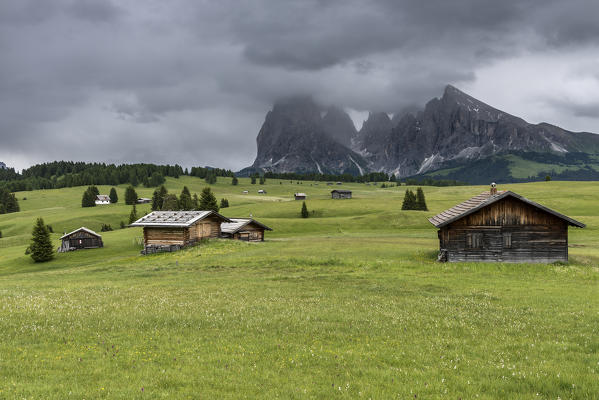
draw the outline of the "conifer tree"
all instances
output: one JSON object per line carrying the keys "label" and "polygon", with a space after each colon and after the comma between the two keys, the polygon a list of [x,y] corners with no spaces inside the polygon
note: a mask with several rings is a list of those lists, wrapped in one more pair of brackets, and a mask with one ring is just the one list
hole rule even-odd
{"label": "conifer tree", "polygon": [[135,204],[138,198],[138,196],[133,186],[129,185],[126,189],[125,194],[125,204],[130,205],[131,205]]}
{"label": "conifer tree", "polygon": [[192,210],[194,207],[191,195],[189,189],[185,185],[179,197],[179,209],[182,210]]}
{"label": "conifer tree", "polygon": [[193,209],[196,210],[200,210],[199,205],[199,199],[197,193],[194,193],[192,201],[193,201]]}
{"label": "conifer tree", "polygon": [[416,208],[417,210],[428,211],[428,209],[426,203],[425,196],[422,188],[418,186],[416,196]]}
{"label": "conifer tree", "polygon": [[109,194],[110,201],[113,205],[114,204],[118,202],[118,195],[116,189],[113,187],[112,187]]}
{"label": "conifer tree", "polygon": [[129,216],[129,224],[131,224],[137,221],[138,217],[137,213],[136,206],[134,203],[133,206]]}
{"label": "conifer tree", "polygon": [[309,214],[305,201],[302,203],[301,216],[303,218],[308,218],[309,216]]}
{"label": "conifer tree", "polygon": [[161,210],[166,211],[178,211],[179,207],[177,196],[174,194],[167,194],[164,198]]}
{"label": "conifer tree", "polygon": [[222,198],[220,204],[220,209],[229,207],[229,204],[228,199],[224,198]]}
{"label": "conifer tree", "polygon": [[209,187],[207,187],[202,190],[200,197],[200,202],[199,206],[200,210],[206,211],[211,210],[218,212],[219,208],[216,198]]}
{"label": "conifer tree", "polygon": [[259,180],[259,184],[262,185],[265,183],[265,179],[264,176],[260,176]]}
{"label": "conifer tree", "polygon": [[235,176],[233,176],[232,181],[232,185],[234,185],[234,186],[238,185],[238,178]]}
{"label": "conifer tree", "polygon": [[256,177],[257,176],[253,175],[251,177],[251,184],[256,184]]}
{"label": "conifer tree", "polygon": [[82,197],[82,207],[94,207],[96,206],[95,201],[96,197],[93,193],[93,191],[90,188],[86,189]]}
{"label": "conifer tree", "polygon": [[154,211],[161,210],[162,208],[164,199],[168,192],[165,186],[162,184],[159,188],[154,191],[152,198],[152,210]]}
{"label": "conifer tree", "polygon": [[406,189],[406,190],[402,206],[402,210],[414,210],[416,206],[416,197],[414,193],[410,189]]}
{"label": "conifer tree", "polygon": [[32,259],[36,262],[45,262],[51,260],[54,256],[53,248],[50,237],[50,234],[42,218],[38,218],[32,232],[31,244],[29,247]]}

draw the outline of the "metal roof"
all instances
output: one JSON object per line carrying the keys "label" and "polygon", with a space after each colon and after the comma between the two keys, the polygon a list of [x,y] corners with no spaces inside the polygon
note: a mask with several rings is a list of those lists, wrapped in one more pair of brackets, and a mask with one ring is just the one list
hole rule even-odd
{"label": "metal roof", "polygon": [[107,195],[97,195],[96,198],[96,200],[105,201],[110,201],[110,197]]}
{"label": "metal roof", "polygon": [[75,233],[80,231],[84,231],[88,233],[101,238],[101,235],[98,234],[92,230],[85,227],[81,227],[69,233],[64,234],[60,239],[62,239],[71,235]]}
{"label": "metal roof", "polygon": [[294,196],[297,197],[306,197],[308,196],[304,193],[294,193]]}
{"label": "metal roof", "polygon": [[335,189],[336,190],[332,190],[331,193],[337,192],[338,193],[352,193],[352,191],[351,190]]}
{"label": "metal roof", "polygon": [[228,223],[221,223],[221,232],[226,233],[232,234],[237,232],[241,230],[241,229],[249,224],[254,224],[259,226],[267,230],[273,231],[272,229],[261,223],[257,221],[252,219],[242,218],[230,218],[232,222]]}
{"label": "metal roof", "polygon": [[196,222],[205,218],[211,215],[215,215],[227,223],[231,220],[214,211],[153,211],[153,212],[139,219],[129,226],[172,227],[188,227],[192,225]]}
{"label": "metal roof", "polygon": [[495,195],[491,195],[490,191],[486,191],[441,213],[428,219],[430,223],[439,228],[447,225],[475,212],[500,200],[507,197],[512,197],[517,199],[566,221],[570,225],[584,228],[586,225],[582,223],[528,199],[513,192],[509,191],[498,191]]}

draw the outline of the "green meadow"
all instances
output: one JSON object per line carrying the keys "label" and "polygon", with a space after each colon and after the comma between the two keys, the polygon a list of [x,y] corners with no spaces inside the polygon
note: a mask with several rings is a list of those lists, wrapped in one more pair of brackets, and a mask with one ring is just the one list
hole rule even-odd
{"label": "green meadow", "polygon": [[[494,399],[599,399],[599,182],[547,182],[499,185],[588,224],[584,229],[570,228],[570,263],[562,264],[437,263],[438,234],[427,218],[488,188],[482,186],[424,187],[429,211],[400,211],[405,187],[382,188],[363,184],[328,185],[324,183],[269,180],[263,186],[242,178],[236,187],[226,178],[220,178],[212,188],[218,199],[227,198],[232,207],[221,210],[226,217],[253,217],[273,228],[262,244],[215,239],[176,253],[140,256],[141,228],[118,229],[120,221],[127,221],[131,207],[124,205],[124,186],[118,186],[119,204],[81,208],[82,187],[17,193],[22,212],[0,216],[0,399],[210,399],[233,398]],[[58,254],[52,262],[36,264],[25,253],[35,219],[40,216],[54,228],[53,243],[57,249],[61,234],[84,226],[99,232],[102,222],[116,229],[102,234],[105,248]],[[179,194],[185,184],[194,193],[207,186],[203,180],[185,176],[166,180],[169,192]],[[306,192],[310,219],[300,219],[301,202],[293,200],[293,192]],[[354,200],[331,200],[329,192],[336,187],[353,190]],[[137,188],[139,197],[151,197],[153,189]],[[138,214],[149,212],[149,205],[139,205]],[[100,193],[108,194],[109,186],[100,186]]]}

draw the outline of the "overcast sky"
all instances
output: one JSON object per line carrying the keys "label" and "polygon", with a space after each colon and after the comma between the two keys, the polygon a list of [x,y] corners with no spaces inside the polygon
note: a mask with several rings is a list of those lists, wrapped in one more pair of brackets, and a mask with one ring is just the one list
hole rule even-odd
{"label": "overcast sky", "polygon": [[0,5],[0,160],[19,169],[38,162],[60,159],[89,161],[178,163],[184,166],[209,165],[238,170],[252,163],[256,153],[255,139],[267,111],[278,97],[308,93],[324,104],[334,104],[354,110],[351,114],[359,128],[367,110],[393,112],[439,97],[448,82],[485,102],[533,122],[547,121],[571,130],[599,131],[599,0],[375,0],[305,0],[295,1],[273,0],[116,0],[1,0]]}

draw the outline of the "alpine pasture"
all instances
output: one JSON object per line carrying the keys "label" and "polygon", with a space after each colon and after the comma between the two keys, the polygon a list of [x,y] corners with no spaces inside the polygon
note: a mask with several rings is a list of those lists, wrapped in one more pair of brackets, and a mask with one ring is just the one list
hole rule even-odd
{"label": "alpine pasture", "polygon": [[[232,207],[220,210],[226,217],[253,217],[274,229],[261,244],[218,239],[179,252],[140,256],[140,228],[119,229],[120,221],[127,221],[131,207],[123,204],[125,186],[118,187],[119,204],[81,208],[82,187],[17,193],[22,212],[0,216],[0,398],[14,399],[117,398],[373,398],[586,399],[599,397],[599,182],[547,182],[499,185],[588,224],[586,229],[570,229],[570,263],[559,264],[436,263],[438,243],[436,230],[427,218],[489,188],[485,186],[424,187],[429,211],[400,211],[406,186],[387,188],[362,184],[327,185],[323,183],[268,180],[263,186],[242,177],[236,187],[226,177],[211,186],[218,200],[227,198]],[[52,262],[36,264],[24,254],[37,216],[53,227],[53,243],[57,249],[61,234],[83,226],[102,234],[105,248],[57,254]],[[179,194],[185,184],[196,194],[207,184],[196,177],[167,178],[168,192]],[[293,200],[294,192],[306,192],[310,218],[300,218],[301,202]],[[332,200],[329,192],[336,188],[353,190],[352,200]],[[139,197],[151,197],[153,189],[137,188]],[[101,223],[112,225],[114,232],[100,232]],[[148,204],[136,206],[140,216],[150,209]],[[100,186],[100,192],[107,195],[111,187]]]}

